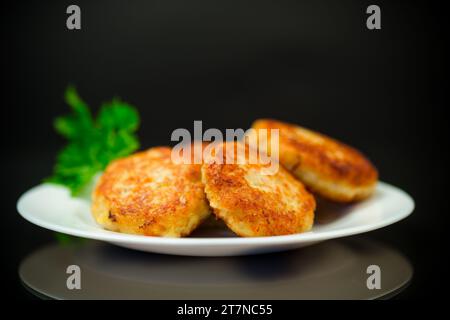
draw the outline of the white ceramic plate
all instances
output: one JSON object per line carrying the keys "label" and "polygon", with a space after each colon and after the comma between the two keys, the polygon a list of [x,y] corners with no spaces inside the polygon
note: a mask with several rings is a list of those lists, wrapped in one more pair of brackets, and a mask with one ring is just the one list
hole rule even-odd
{"label": "white ceramic plate", "polygon": [[50,184],[42,184],[31,189],[21,196],[17,204],[18,211],[25,219],[41,227],[70,235],[109,242],[120,246],[138,250],[158,253],[193,256],[228,256],[254,254],[280,251],[302,247],[322,241],[366,232],[392,224],[408,216],[414,210],[414,202],[410,196],[401,190],[385,183],[380,182],[374,195],[365,201],[351,205],[342,205],[320,202],[316,214],[316,222],[312,230],[306,233],[282,236],[247,238],[242,238],[234,236],[224,228],[213,224],[208,227],[208,223],[191,237],[183,238],[168,238],[131,235],[104,230],[94,222],[90,210],[90,203],[88,199],[78,198],[72,198],[66,188]]}

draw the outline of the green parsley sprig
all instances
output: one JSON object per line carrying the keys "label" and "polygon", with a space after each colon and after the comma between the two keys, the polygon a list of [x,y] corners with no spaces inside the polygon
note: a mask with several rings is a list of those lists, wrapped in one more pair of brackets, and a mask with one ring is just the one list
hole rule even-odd
{"label": "green parsley sprig", "polygon": [[79,194],[92,180],[95,175],[103,170],[114,159],[126,156],[139,148],[139,142],[136,134],[139,124],[139,115],[134,107],[116,98],[109,102],[102,105],[96,118],[94,118],[88,106],[79,96],[74,87],[67,87],[65,94],[65,101],[71,107],[72,113],[56,119],[54,125],[57,132],[67,139],[67,145],[59,152],[52,176],[47,181],[63,185],[69,188],[74,196]]}

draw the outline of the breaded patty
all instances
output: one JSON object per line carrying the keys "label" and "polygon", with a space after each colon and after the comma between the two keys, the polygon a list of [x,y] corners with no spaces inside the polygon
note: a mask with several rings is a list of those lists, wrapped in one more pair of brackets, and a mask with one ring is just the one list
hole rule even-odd
{"label": "breaded patty", "polygon": [[[216,216],[224,221],[231,230],[240,236],[250,237],[284,235],[298,233],[310,230],[313,224],[315,205],[314,197],[307,191],[301,182],[296,179],[288,172],[280,166],[278,171],[272,175],[263,174],[266,166],[259,164],[250,164],[243,160],[241,164],[233,164],[225,163],[224,159],[226,152],[234,152],[235,148],[245,147],[242,143],[228,142],[226,146],[226,151],[221,155],[217,155],[202,166],[202,180],[205,186],[205,191]],[[218,160],[222,157],[222,164]]]}
{"label": "breaded patty", "polygon": [[279,162],[303,182],[311,191],[331,200],[341,202],[349,202],[363,199],[371,195],[375,188],[378,177],[377,170],[365,156],[355,149],[343,143],[319,133],[297,126],[273,120],[262,119],[254,122],[252,129],[279,129]]}
{"label": "breaded patty", "polygon": [[93,193],[93,199],[92,210],[95,220],[106,229],[126,233],[153,236],[178,237],[190,234],[209,214],[209,209],[201,180],[201,165],[181,164],[174,164],[171,160],[171,147],[156,147],[113,162],[108,166],[99,180]]}

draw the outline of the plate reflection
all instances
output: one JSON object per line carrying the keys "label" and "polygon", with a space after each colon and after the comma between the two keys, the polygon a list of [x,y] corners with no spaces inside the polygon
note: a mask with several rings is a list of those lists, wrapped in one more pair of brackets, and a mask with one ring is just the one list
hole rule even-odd
{"label": "plate reflection", "polygon": [[[231,257],[188,257],[153,254],[133,251],[94,241],[86,241],[76,245],[63,245],[53,244],[38,249],[23,260],[19,269],[19,273],[24,285],[40,296],[58,299],[375,299],[395,294],[405,287],[411,279],[413,270],[408,260],[394,249],[374,241],[366,236],[359,236],[350,238],[330,241],[297,250],[263,255]],[[69,290],[65,284],[69,276],[66,272],[68,265],[78,265],[81,271],[81,290]],[[381,289],[369,290],[366,283],[368,277],[367,266],[377,264],[381,271]]]}

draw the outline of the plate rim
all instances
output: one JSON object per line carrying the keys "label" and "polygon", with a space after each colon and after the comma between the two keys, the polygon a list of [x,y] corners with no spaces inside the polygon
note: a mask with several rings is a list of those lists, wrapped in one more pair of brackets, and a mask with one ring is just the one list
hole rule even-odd
{"label": "plate rim", "polygon": [[192,245],[209,247],[216,246],[241,245],[261,245],[265,244],[272,245],[292,244],[306,242],[317,242],[332,239],[345,237],[368,232],[388,226],[406,218],[411,215],[415,207],[415,203],[412,197],[407,193],[401,189],[385,182],[379,181],[377,187],[391,190],[403,197],[405,201],[405,205],[399,208],[397,213],[390,218],[383,219],[376,223],[314,233],[310,231],[296,234],[275,236],[253,237],[200,237],[192,238],[186,237],[178,238],[136,235],[121,233],[102,229],[101,233],[93,231],[84,230],[71,227],[60,226],[35,217],[24,209],[24,204],[26,197],[37,189],[49,184],[50,183],[43,183],[31,188],[21,195],[17,201],[16,208],[20,215],[26,220],[33,224],[46,229],[74,236],[90,239],[116,243],[124,243],[148,245],[171,246],[192,246]]}

